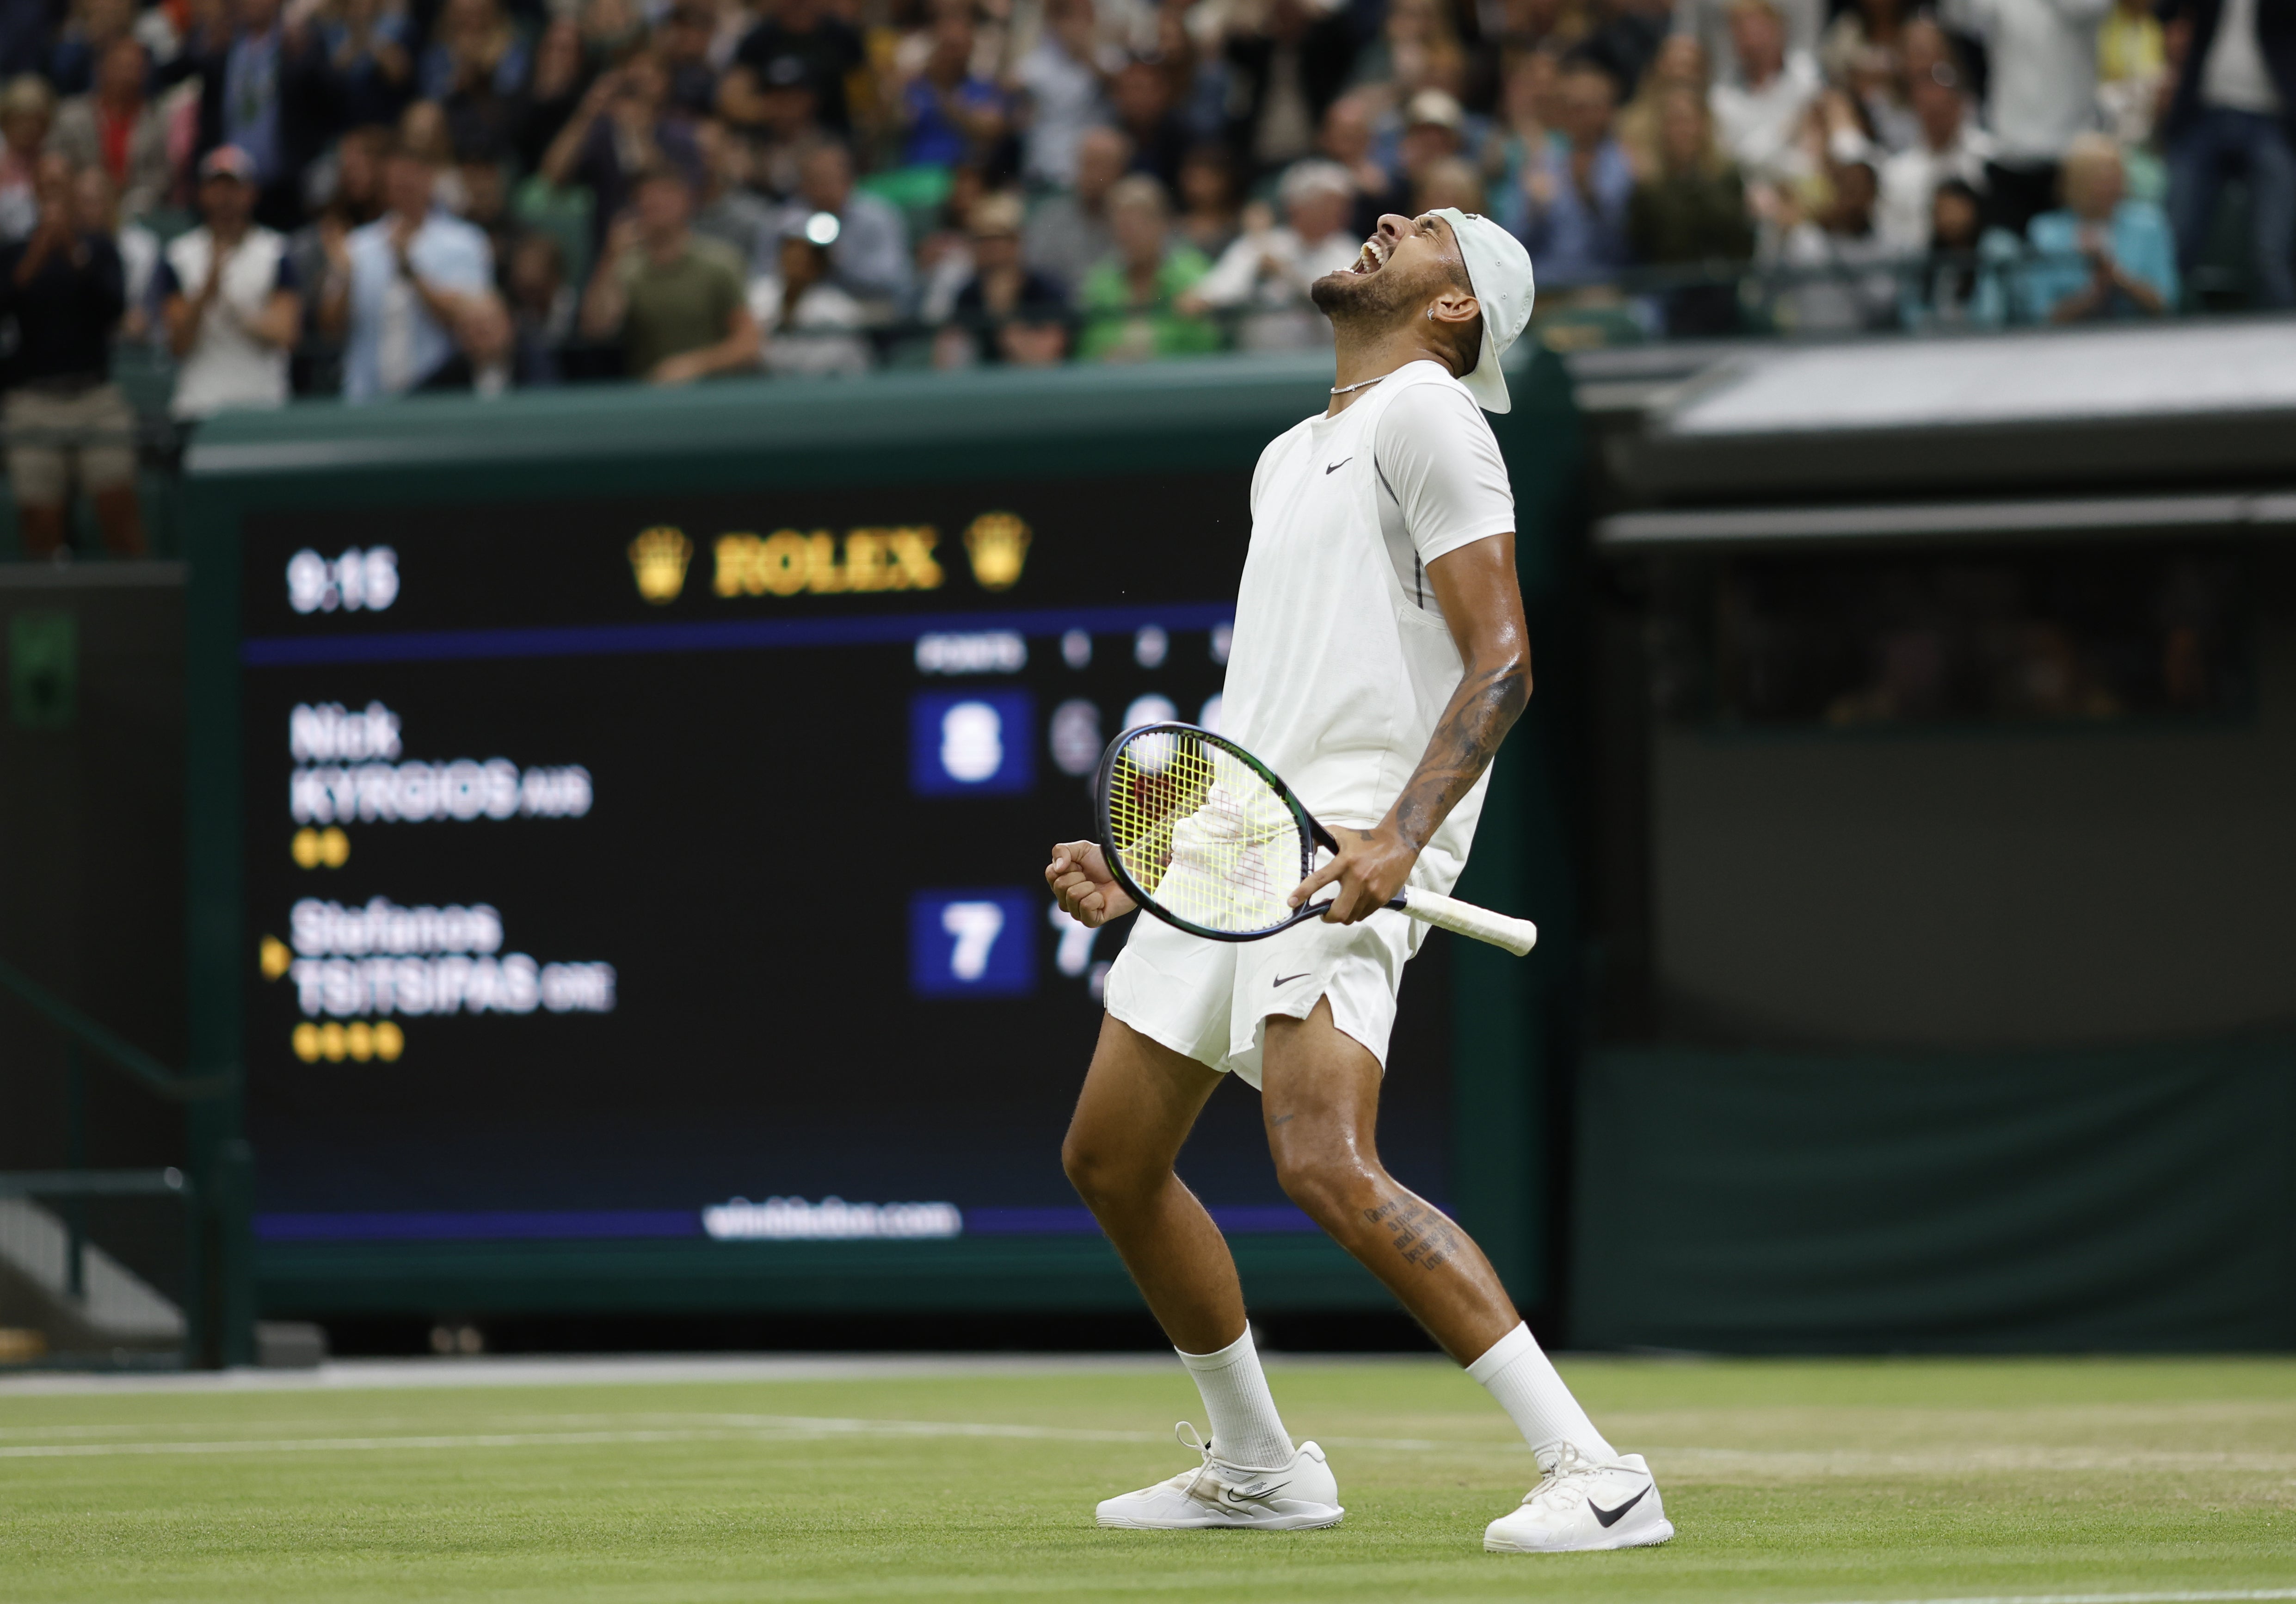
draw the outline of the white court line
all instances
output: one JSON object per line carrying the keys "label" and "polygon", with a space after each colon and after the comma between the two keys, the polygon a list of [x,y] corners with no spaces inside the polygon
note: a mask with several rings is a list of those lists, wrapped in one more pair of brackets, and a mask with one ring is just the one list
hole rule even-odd
{"label": "white court line", "polygon": [[[316,1437],[238,1438],[132,1442],[17,1443],[0,1444],[0,1460],[169,1455],[502,1448],[699,1442],[771,1442],[840,1437],[1006,1439],[1118,1444],[1167,1444],[1170,1434],[971,1422],[915,1421],[805,1416],[726,1416],[720,1426],[705,1427]],[[1522,1452],[1520,1444],[1409,1439],[1331,1437],[1334,1445],[1413,1452]]]}
{"label": "white court line", "polygon": [[898,1437],[1013,1437],[1099,1442],[1150,1442],[1160,1440],[1158,1434],[1054,1429],[964,1423],[868,1421],[793,1417],[786,1424],[759,1425],[747,1428],[616,1430],[263,1439],[215,1439],[170,1442],[0,1444],[0,1460],[109,1457],[133,1455],[260,1453],[456,1449],[739,1441],[773,1442],[849,1435]]}
{"label": "white court line", "polygon": [[2296,1600],[2296,1588],[2275,1589],[2098,1593],[2053,1595],[2019,1595],[1880,1601],[1876,1600],[1846,1601],[1846,1604],[2218,1604],[2222,1601]]}
{"label": "white court line", "polygon": [[[102,1435],[114,1441],[0,1442],[0,1460],[165,1455],[504,1448],[693,1442],[783,1442],[840,1437],[950,1438],[1119,1444],[1168,1444],[1168,1433],[993,1423],[712,1412],[681,1417],[693,1425],[562,1429],[630,1417],[596,1414],[510,1415],[506,1422],[550,1422],[562,1429],[399,1434],[118,1441],[122,1433],[201,1429],[198,1426],[0,1427],[0,1437]],[[2223,1453],[2098,1453],[2092,1450],[2003,1446],[1932,1455],[1735,1450],[1652,1445],[1644,1452],[1665,1467],[1705,1461],[1759,1473],[1814,1475],[1983,1474],[2014,1470],[2069,1469],[2286,1474],[2296,1468],[2292,1456]],[[1329,1435],[1319,1437],[1328,1448],[1525,1459],[1519,1439],[1409,1439]],[[646,1411],[636,1419],[678,1421],[678,1412]]]}
{"label": "white court line", "polygon": [[[12,1395],[104,1394],[193,1392],[284,1392],[425,1388],[906,1379],[1090,1374],[1177,1374],[1177,1361],[1165,1353],[930,1354],[850,1354],[545,1356],[340,1360],[306,1370],[242,1369],[220,1371],[116,1374],[40,1372],[0,1375],[0,1400]],[[1372,1365],[1409,1367],[1448,1366],[1441,1354],[1262,1356],[1272,1369],[1316,1369]]]}

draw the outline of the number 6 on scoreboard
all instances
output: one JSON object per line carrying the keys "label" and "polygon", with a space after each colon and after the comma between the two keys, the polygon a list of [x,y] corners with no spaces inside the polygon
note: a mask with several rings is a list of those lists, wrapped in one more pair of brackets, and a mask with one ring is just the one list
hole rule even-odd
{"label": "number 6 on scoreboard", "polygon": [[[1105,750],[1094,782],[1101,843],[1112,873],[1139,906],[1181,930],[1214,940],[1257,940],[1324,914],[1324,902],[1292,909],[1287,896],[1312,871],[1318,849],[1338,853],[1338,843],[1274,773],[1234,742],[1193,725],[1158,722],[1122,732]],[[1537,941],[1536,925],[1423,889],[1408,886],[1387,906],[1415,918],[1525,956]]]}

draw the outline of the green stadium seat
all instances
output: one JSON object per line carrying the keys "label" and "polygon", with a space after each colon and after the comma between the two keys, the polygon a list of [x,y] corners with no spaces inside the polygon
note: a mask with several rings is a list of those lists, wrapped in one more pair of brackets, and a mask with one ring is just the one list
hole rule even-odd
{"label": "green stadium seat", "polygon": [[913,241],[931,231],[952,187],[949,169],[938,164],[921,164],[869,175],[857,180],[855,187],[884,200],[899,209]]}
{"label": "green stadium seat", "polygon": [[586,187],[555,188],[537,174],[523,181],[512,194],[512,213],[522,226],[547,234],[557,241],[563,253],[567,283],[578,290],[586,284],[591,265],[594,199]]}

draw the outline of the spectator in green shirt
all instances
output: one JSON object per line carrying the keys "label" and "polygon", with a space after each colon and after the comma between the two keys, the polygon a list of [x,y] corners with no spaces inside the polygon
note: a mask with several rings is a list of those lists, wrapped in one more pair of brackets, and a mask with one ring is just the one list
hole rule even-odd
{"label": "spectator in green shirt", "polygon": [[1085,323],[1078,350],[1080,359],[1107,361],[1150,360],[1218,350],[1222,342],[1218,326],[1204,318],[1180,315],[1173,306],[1178,297],[1209,272],[1210,264],[1193,246],[1171,240],[1168,202],[1160,184],[1147,175],[1134,175],[1111,186],[1106,204],[1116,250],[1086,275],[1076,300]]}
{"label": "spectator in green shirt", "polygon": [[759,355],[759,330],[746,301],[746,263],[722,242],[696,235],[690,226],[696,199],[693,177],[684,169],[667,163],[646,171],[636,189],[632,210],[614,221],[584,300],[580,323],[585,334],[596,341],[619,337],[625,352],[625,373],[656,384],[676,384],[756,366]]}

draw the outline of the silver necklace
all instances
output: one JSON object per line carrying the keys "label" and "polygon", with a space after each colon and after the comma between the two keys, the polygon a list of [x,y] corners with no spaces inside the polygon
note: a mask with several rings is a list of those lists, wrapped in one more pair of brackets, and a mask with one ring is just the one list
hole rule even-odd
{"label": "silver necklace", "polygon": [[1347,394],[1382,382],[1389,374],[1383,374],[1344,387],[1332,387],[1329,393],[1335,397]]}

